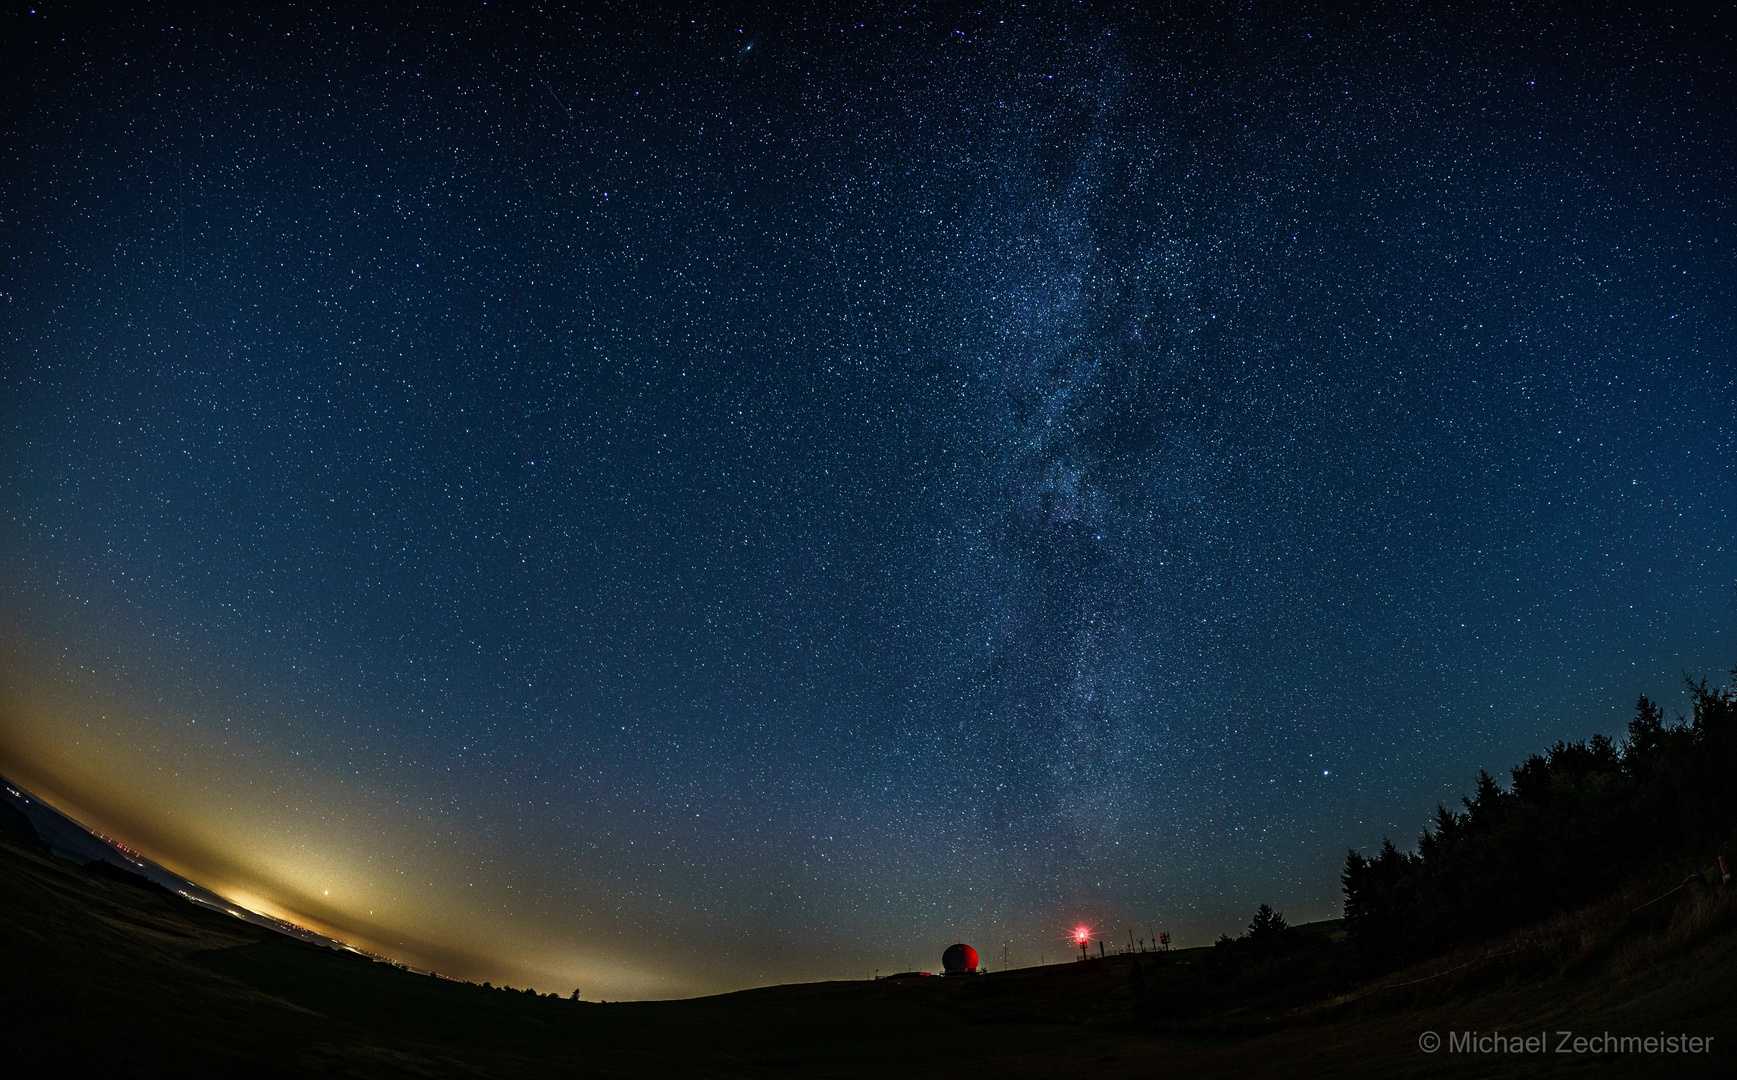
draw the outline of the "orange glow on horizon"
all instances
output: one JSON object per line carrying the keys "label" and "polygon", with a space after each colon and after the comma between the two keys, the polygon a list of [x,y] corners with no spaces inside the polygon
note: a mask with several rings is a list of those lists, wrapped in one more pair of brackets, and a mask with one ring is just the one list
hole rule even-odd
{"label": "orange glow on horizon", "polygon": [[220,730],[207,713],[128,693],[123,686],[68,672],[0,622],[0,772],[76,821],[242,908],[392,959],[461,978],[566,991],[576,984],[603,998],[660,998],[741,989],[744,979],[716,965],[680,968],[648,958],[630,946],[598,945],[603,936],[585,910],[597,901],[581,889],[559,892],[562,882],[518,881],[524,891],[541,888],[549,906],[528,911],[506,887],[475,872],[488,837],[450,833],[444,850],[430,850],[427,817],[394,805],[377,791],[318,771],[263,740]]}

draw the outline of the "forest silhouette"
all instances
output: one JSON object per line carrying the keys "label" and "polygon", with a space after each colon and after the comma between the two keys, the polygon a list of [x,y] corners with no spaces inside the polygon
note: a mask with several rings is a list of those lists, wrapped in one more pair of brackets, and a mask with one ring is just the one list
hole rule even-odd
{"label": "forest silhouette", "polygon": [[1463,811],[1438,806],[1435,824],[1419,837],[1416,853],[1403,852],[1387,839],[1373,858],[1350,851],[1343,872],[1345,930],[1367,975],[1391,970],[1600,899],[1631,881],[1687,857],[1703,857],[1715,865],[1683,882],[1685,888],[1718,881],[1728,872],[1711,852],[1729,838],[1737,813],[1737,690],[1687,678],[1693,716],[1667,724],[1661,707],[1643,695],[1621,743],[1601,734],[1580,742],[1558,742],[1545,753],[1531,755],[1511,770],[1512,784],[1506,791],[1487,771],[1480,770],[1474,794],[1462,799]]}

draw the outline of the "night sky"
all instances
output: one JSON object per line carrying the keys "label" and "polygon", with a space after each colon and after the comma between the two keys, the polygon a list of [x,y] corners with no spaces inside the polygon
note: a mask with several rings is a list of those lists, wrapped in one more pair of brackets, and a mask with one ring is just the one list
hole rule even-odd
{"label": "night sky", "polygon": [[991,968],[1061,958],[1071,926],[1203,944],[1269,901],[1295,922],[1336,916],[1345,850],[1412,840],[1436,807],[1556,740],[1620,731],[1641,692],[1681,709],[1683,672],[1719,680],[1737,659],[1737,14],[1600,10],[1336,16],[1239,3],[1173,16],[1105,6],[937,6],[727,21],[690,8],[469,5],[374,18],[322,7],[91,12],[10,5],[0,33],[0,772],[234,901],[453,976],[603,997],[656,997],[937,966],[948,943],[971,942]]}

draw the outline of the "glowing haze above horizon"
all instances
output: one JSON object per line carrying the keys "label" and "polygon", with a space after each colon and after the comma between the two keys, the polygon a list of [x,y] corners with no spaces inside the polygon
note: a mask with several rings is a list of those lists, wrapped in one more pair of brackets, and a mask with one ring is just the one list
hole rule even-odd
{"label": "glowing haze above horizon", "polygon": [[1414,838],[1436,807],[1554,740],[1620,732],[1641,692],[1678,705],[1682,673],[1718,677],[1737,660],[1737,290],[1730,17],[1636,14],[1266,21],[1242,8],[1163,18],[1081,6],[918,7],[847,19],[465,5],[380,23],[298,6],[269,14],[157,9],[75,20],[55,6],[6,12],[0,304],[0,771],[87,822],[235,901],[451,975],[601,998],[654,997],[925,967],[963,940],[992,968],[1069,954],[1073,929],[1203,943],[1270,902],[1293,922],[1336,917],[1344,851]]}

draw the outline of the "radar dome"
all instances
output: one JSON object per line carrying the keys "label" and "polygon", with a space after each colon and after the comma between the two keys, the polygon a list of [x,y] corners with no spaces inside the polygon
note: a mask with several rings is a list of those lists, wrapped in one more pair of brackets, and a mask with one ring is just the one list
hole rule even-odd
{"label": "radar dome", "polygon": [[972,975],[977,973],[979,959],[976,951],[968,945],[960,943],[951,946],[944,952],[942,960],[945,974],[950,976],[959,975]]}

